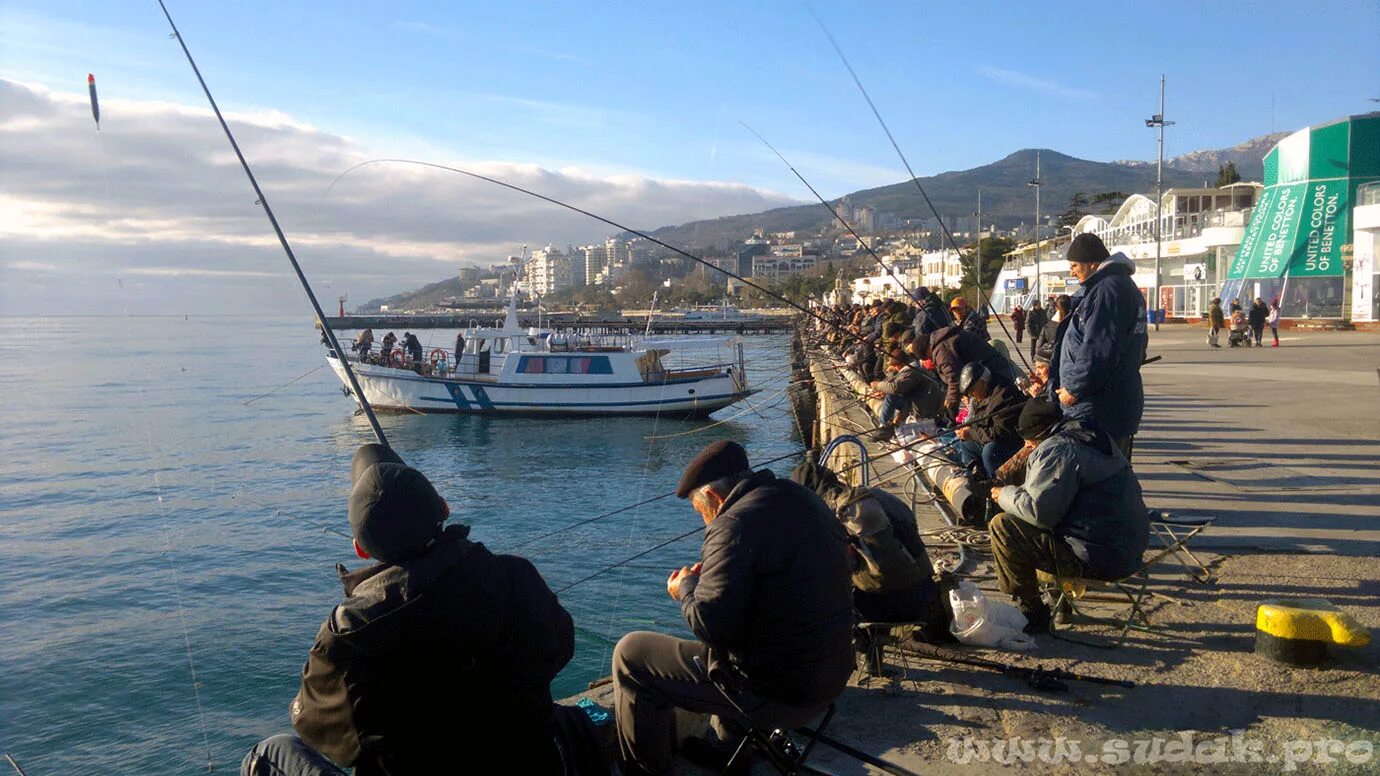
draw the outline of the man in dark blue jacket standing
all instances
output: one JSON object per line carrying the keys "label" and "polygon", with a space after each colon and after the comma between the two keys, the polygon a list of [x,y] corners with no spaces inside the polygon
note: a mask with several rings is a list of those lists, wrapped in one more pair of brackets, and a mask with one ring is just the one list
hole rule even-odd
{"label": "man in dark blue jacket standing", "polygon": [[1050,399],[1059,402],[1065,416],[1090,423],[1111,436],[1128,460],[1142,414],[1144,397],[1140,369],[1148,345],[1145,298],[1132,279],[1136,265],[1121,252],[1113,256],[1095,234],[1083,233],[1073,239],[1068,252],[1069,269],[1082,285],[1073,297],[1073,313],[1060,324],[1051,364]]}

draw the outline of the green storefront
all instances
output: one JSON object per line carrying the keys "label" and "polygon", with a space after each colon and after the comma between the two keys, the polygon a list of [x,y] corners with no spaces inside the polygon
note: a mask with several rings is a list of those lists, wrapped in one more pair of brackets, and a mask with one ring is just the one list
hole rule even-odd
{"label": "green storefront", "polygon": [[1350,256],[1351,211],[1359,184],[1380,179],[1380,114],[1368,114],[1298,131],[1279,142],[1264,158],[1264,187],[1220,295],[1226,305],[1238,297],[1245,308],[1258,296],[1268,302],[1279,297],[1283,318],[1342,318],[1346,268],[1343,261]]}

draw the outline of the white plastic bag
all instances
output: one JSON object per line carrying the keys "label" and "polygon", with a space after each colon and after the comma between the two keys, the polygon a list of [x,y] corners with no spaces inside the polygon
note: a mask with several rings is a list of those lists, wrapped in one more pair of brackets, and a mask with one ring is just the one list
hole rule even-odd
{"label": "white plastic bag", "polygon": [[1023,631],[1028,621],[1018,608],[1008,603],[990,600],[972,581],[963,580],[949,594],[953,615],[951,630],[956,639],[962,643],[975,646],[995,647],[1015,651],[1026,651],[1034,648],[1035,643],[1032,637]]}

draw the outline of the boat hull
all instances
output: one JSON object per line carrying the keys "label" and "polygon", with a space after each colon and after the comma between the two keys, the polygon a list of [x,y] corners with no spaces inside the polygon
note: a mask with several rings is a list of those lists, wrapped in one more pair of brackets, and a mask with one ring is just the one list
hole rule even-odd
{"label": "boat hull", "polygon": [[[739,401],[754,393],[749,390],[740,390],[732,375],[724,374],[656,383],[573,384],[569,385],[503,383],[476,379],[429,377],[404,369],[352,362],[353,371],[373,409],[380,412],[405,412],[561,416],[626,416],[701,417]],[[338,359],[328,357],[328,362],[349,392],[348,380]]]}

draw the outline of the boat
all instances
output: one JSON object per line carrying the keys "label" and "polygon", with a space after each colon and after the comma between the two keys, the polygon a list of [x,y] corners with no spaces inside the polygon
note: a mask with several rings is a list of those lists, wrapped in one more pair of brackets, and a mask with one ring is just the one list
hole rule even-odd
{"label": "boat", "polygon": [[693,309],[683,313],[682,319],[686,321],[708,321],[747,322],[763,320],[763,316],[755,313],[745,313],[725,300],[718,306],[698,306]]}
{"label": "boat", "polygon": [[376,411],[510,415],[700,417],[736,403],[757,392],[749,388],[741,338],[714,341],[718,351],[729,348],[729,356],[692,364],[679,350],[692,351],[695,340],[653,340],[631,337],[587,337],[519,326],[514,293],[504,320],[491,327],[472,325],[462,330],[464,346],[458,360],[448,350],[434,349],[420,362],[410,358],[400,348],[392,351],[385,362],[377,352],[362,359],[356,354],[328,352],[327,361],[344,385],[346,396],[353,396],[341,357],[348,359],[366,399]]}

